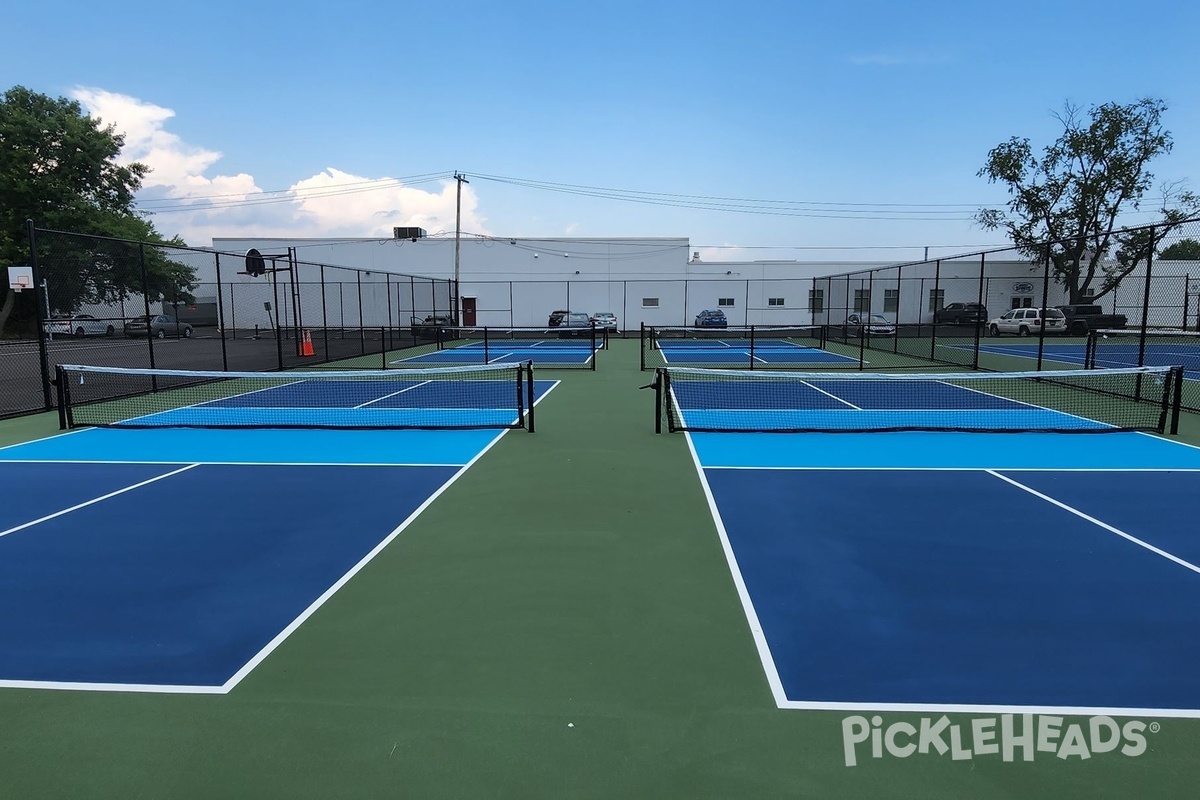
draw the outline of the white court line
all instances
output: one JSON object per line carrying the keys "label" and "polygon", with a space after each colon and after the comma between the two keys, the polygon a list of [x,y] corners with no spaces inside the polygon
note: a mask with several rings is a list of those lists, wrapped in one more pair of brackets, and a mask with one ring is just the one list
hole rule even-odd
{"label": "white court line", "polygon": [[[739,568],[721,516],[690,434],[684,433],[740,600],[756,646],[763,669],[777,707],[783,710],[815,710],[853,712],[877,711],[882,712],[994,714],[1026,714],[1168,718],[1200,718],[1200,709],[1014,705],[922,703],[818,701],[791,700],[787,697],[760,621]],[[1158,553],[1200,572],[1196,567],[1158,550]],[[1096,523],[1147,547],[1144,543],[1101,523]]]}
{"label": "white court line", "polygon": [[772,655],[764,632],[738,564],[730,541],[713,494],[690,434],[685,431],[685,438],[725,555],[726,561],[758,652],[766,678],[777,707],[783,708],[788,699]]}
{"label": "white court line", "polygon": [[1189,562],[1087,514],[1084,512],[993,470],[985,470],[990,474],[1003,481],[1093,524],[1194,572],[1200,575],[1200,567]]}
{"label": "white court line", "polygon": [[8,529],[0,532],[0,538],[19,531],[39,524],[136,489],[194,468],[201,465],[198,463],[192,463],[183,467],[164,474],[140,482],[58,511],[40,518]]}
{"label": "white court line", "polygon": [[[0,446],[0,451],[24,446],[36,442],[40,442],[80,433],[90,429],[84,428],[75,428],[38,438],[3,446]],[[56,413],[54,411],[45,413]]]}
{"label": "white court line", "polygon": [[864,409],[838,396],[824,390],[804,380],[798,382],[815,390],[850,407],[850,408],[861,411]]}
{"label": "white court line", "polygon": [[360,409],[370,405],[420,387],[432,383],[432,380],[427,380],[422,382],[398,391],[374,399],[353,407],[353,409]]}
{"label": "white court line", "polygon": [[[227,693],[235,687],[259,664],[266,658],[340,589],[381,552],[427,508],[464,474],[512,429],[504,429],[496,436],[466,464],[453,475],[365,556],[330,587],[221,686],[223,693]],[[561,382],[555,381],[542,396],[534,400],[534,406],[549,395]]]}

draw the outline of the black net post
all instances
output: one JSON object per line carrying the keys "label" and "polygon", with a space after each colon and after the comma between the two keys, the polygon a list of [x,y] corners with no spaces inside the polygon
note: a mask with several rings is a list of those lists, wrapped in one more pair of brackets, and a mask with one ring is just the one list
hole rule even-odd
{"label": "black net post", "polygon": [[663,370],[660,369],[656,371],[654,380],[652,384],[655,392],[655,434],[661,434],[662,430],[662,402],[663,396],[662,392]]}
{"label": "black net post", "polygon": [[675,432],[676,426],[673,414],[673,406],[671,398],[670,372],[665,368],[660,368],[661,378],[661,396],[667,421],[668,432]]}
{"label": "black net post", "polygon": [[750,328],[750,332],[749,355],[750,369],[754,369],[755,355],[755,326],[751,325]]}
{"label": "black net post", "polygon": [[526,371],[528,364],[520,364],[517,369],[516,386],[516,398],[519,424],[523,427],[528,428],[528,420],[526,411],[527,384],[525,379]]}
{"label": "black net post", "polygon": [[535,406],[535,382],[534,378],[533,361],[528,361],[525,367],[525,374],[527,385],[527,420],[528,424],[527,429],[530,434],[535,432],[534,410]]}
{"label": "black net post", "polygon": [[1097,338],[1099,334],[1096,330],[1089,328],[1085,347],[1084,366],[1085,369],[1096,369]]}
{"label": "black net post", "polygon": [[55,385],[59,420],[61,430],[68,430],[70,426],[68,418],[68,408],[69,404],[66,396],[67,390],[67,380],[65,372],[60,365],[56,365]]}
{"label": "black net post", "polygon": [[1179,422],[1182,405],[1182,393],[1184,378],[1184,368],[1180,366],[1175,368],[1172,372],[1173,378],[1173,391],[1172,408],[1170,428],[1170,432],[1173,436],[1178,434]]}
{"label": "black net post", "polygon": [[597,353],[597,333],[594,320],[589,322],[590,330],[590,336],[591,356],[589,360],[591,370],[596,371]]}

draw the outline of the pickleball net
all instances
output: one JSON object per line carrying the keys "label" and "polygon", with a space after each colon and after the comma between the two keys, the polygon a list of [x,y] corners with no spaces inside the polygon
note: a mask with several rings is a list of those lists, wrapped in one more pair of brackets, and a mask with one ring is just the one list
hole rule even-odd
{"label": "pickleball net", "polygon": [[161,428],[243,428],[424,429],[533,428],[533,371],[528,363],[421,369],[260,373],[123,368],[71,365],[58,366],[56,376],[61,428],[82,427]]}
{"label": "pickleball net", "polygon": [[666,422],[668,431],[781,433],[922,431],[1091,433],[1121,431],[1177,432],[1182,369],[1174,367],[999,373],[858,373],[846,374],[719,370],[668,367],[656,369],[656,431]]}

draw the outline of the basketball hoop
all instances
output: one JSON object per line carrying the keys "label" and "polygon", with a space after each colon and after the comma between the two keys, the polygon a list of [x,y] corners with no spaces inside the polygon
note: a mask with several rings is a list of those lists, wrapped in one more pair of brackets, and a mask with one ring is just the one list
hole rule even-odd
{"label": "basketball hoop", "polygon": [[32,268],[25,266],[12,266],[8,267],[9,287],[10,291],[19,292],[32,287]]}

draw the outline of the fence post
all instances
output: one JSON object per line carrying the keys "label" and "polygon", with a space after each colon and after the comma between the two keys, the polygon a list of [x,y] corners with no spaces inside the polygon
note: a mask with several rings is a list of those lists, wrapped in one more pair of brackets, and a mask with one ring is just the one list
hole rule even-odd
{"label": "fence post", "polygon": [[[935,266],[934,286],[932,290],[935,302],[934,305],[941,305],[941,300],[940,273],[941,259],[936,259]],[[937,311],[940,311],[940,307],[934,310],[934,317],[932,325],[932,330],[930,352],[930,360],[935,362],[939,361],[936,357],[937,327]]]}
{"label": "fence post", "polygon": [[325,363],[329,363],[332,359],[329,343],[329,328],[327,316],[326,291],[325,278],[325,268],[323,264],[319,266],[319,276],[321,287],[320,291],[321,295],[322,324],[325,360]]}
{"label": "fence post", "polygon": [[358,324],[360,343],[360,355],[367,355],[365,328],[363,317],[362,292],[362,275],[361,271],[355,270],[358,299]]}
{"label": "fence post", "polygon": [[1149,306],[1151,290],[1152,267],[1156,242],[1155,229],[1152,225],[1149,230],[1149,246],[1147,252],[1147,260],[1142,308],[1142,324],[1139,337],[1138,356],[1137,366],[1145,366],[1145,351],[1149,318]]}
{"label": "fence post", "polygon": [[284,369],[284,362],[282,344],[282,337],[280,327],[280,313],[278,285],[278,274],[276,270],[276,262],[272,259],[272,294],[274,306],[274,314],[273,331],[276,343],[277,369],[281,371]]}
{"label": "fence post", "polygon": [[896,332],[893,338],[893,354],[899,353],[900,321],[902,303],[902,279],[903,265],[897,267],[896,300]]}
{"label": "fence post", "polygon": [[49,304],[49,288],[42,278],[39,264],[36,233],[33,221],[29,218],[26,222],[30,251],[30,262],[34,287],[35,318],[39,345],[39,357],[43,397],[43,409],[47,411],[52,408],[50,370],[45,325],[47,321],[43,304]]}
{"label": "fence post", "polygon": [[220,329],[221,343],[222,367],[223,371],[229,371],[228,362],[224,316],[221,263],[220,262],[220,253],[215,253],[214,257],[217,287],[218,309],[218,325]]}
{"label": "fence post", "polygon": [[[1041,315],[1042,323],[1040,331],[1036,371],[1042,371],[1045,337],[1045,319],[1048,302],[1049,281],[1051,258],[1051,243],[1046,243],[1043,265],[1043,282]],[[1085,364],[1086,362],[1086,347],[1085,349]]]}
{"label": "fence post", "polygon": [[[980,266],[977,301],[980,307],[984,307],[985,290],[986,254],[980,253]],[[980,334],[980,326],[975,326],[972,369],[979,370]]]}
{"label": "fence post", "polygon": [[[151,318],[149,303],[149,290],[144,251],[145,247],[144,243],[139,243],[139,261],[143,302],[147,326],[147,342],[150,368],[154,370],[156,366],[153,342],[154,337],[150,326]],[[151,376],[152,391],[157,391],[157,377]]]}

